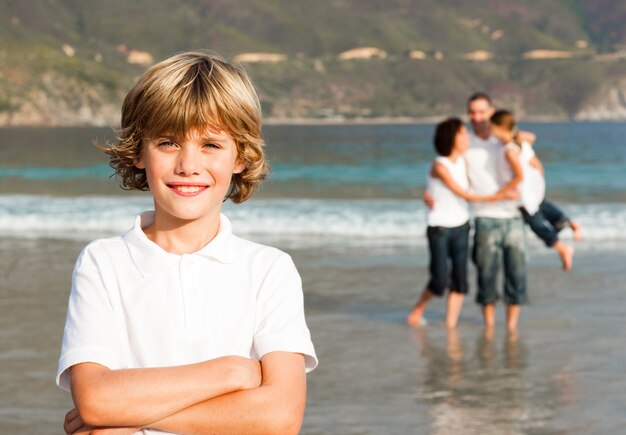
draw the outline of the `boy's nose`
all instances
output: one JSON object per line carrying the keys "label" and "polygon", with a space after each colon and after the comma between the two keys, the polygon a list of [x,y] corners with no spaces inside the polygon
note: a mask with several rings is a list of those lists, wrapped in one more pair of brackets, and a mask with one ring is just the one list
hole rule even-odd
{"label": "boy's nose", "polygon": [[200,173],[200,169],[201,159],[199,153],[191,147],[183,147],[179,153],[178,158],[176,170],[177,174],[184,175],[192,175]]}

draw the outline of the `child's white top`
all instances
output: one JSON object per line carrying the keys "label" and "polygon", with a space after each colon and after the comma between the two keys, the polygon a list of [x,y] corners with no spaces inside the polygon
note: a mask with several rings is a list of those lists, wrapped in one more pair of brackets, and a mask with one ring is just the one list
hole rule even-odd
{"label": "child's white top", "polygon": [[[523,175],[523,180],[518,186],[520,197],[518,204],[524,207],[531,216],[538,211],[539,207],[545,196],[545,181],[539,170],[531,165],[530,163],[535,154],[534,150],[528,142],[524,141],[520,146],[513,142],[508,143],[504,146],[505,152],[510,149],[519,150],[519,160]],[[513,177],[513,171],[508,161],[503,160],[499,169],[502,183],[510,181]]]}
{"label": "child's white top", "polygon": [[[453,193],[443,182],[440,178],[433,177],[429,172],[427,180],[427,189],[434,200],[434,207],[427,210],[427,220],[428,226],[455,227],[462,225],[469,220],[469,209],[467,201]],[[465,160],[459,156],[454,163],[446,157],[439,156],[434,161],[446,167],[455,183],[462,189],[467,191],[469,187]]]}
{"label": "child's white top", "polygon": [[82,362],[94,362],[112,369],[177,366],[232,355],[258,359],[269,352],[282,351],[305,354],[306,371],[316,368],[317,359],[304,316],[302,287],[300,277],[290,257],[279,250],[244,240],[232,234],[230,221],[221,214],[219,232],[209,244],[193,254],[177,255],[169,253],[148,239],[142,229],[151,223],[154,217],[153,212],[146,212],[137,217],[133,228],[122,236],[94,241],[81,252],[74,269],[70,299],[56,381],[61,388],[69,390],[69,367]]}
{"label": "child's white top", "polygon": [[[498,173],[498,167],[504,159],[504,150],[499,140],[493,134],[485,140],[470,132],[470,147],[463,155],[467,163],[468,177],[470,181],[470,187],[472,192],[479,195],[492,195],[498,192],[502,185]],[[472,202],[472,208],[476,217],[496,218],[503,219],[518,217],[519,215],[518,205],[516,201],[507,200],[492,202]]]}

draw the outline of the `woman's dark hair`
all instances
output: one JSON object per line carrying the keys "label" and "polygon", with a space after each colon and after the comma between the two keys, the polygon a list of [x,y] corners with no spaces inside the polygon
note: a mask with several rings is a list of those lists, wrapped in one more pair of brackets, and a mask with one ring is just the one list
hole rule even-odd
{"label": "woman's dark hair", "polygon": [[446,157],[450,155],[454,146],[456,136],[464,125],[462,121],[458,118],[449,118],[437,124],[433,141],[436,152],[440,155]]}

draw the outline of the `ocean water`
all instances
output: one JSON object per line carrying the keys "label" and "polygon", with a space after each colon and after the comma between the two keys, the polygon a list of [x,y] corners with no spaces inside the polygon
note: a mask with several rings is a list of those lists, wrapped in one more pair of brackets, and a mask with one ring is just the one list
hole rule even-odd
{"label": "ocean water", "polygon": [[[307,317],[321,365],[308,376],[308,404],[302,434],[625,434],[626,382],[623,378],[626,333],[619,327],[626,312],[626,287],[623,270],[626,259],[626,156],[626,125],[618,123],[523,124],[538,135],[536,149],[546,168],[549,198],[582,224],[584,241],[577,243],[573,271],[562,273],[555,253],[542,246],[532,234],[527,235],[530,243],[529,282],[530,306],[523,308],[519,335],[509,336],[499,326],[493,336],[483,333],[479,310],[473,302],[475,275],[471,268],[471,294],[465,302],[457,333],[448,333],[443,326],[445,301],[436,299],[426,310],[427,327],[416,329],[408,328],[403,320],[428,278],[424,210],[420,199],[428,166],[435,155],[430,144],[433,125],[271,126],[265,130],[273,173],[255,198],[241,205],[224,204],[237,234],[284,249],[292,255],[303,279]],[[73,264],[80,249],[93,238],[118,234],[129,228],[136,213],[151,207],[150,194],[125,192],[118,187],[104,156],[92,143],[114,140],[112,129],[77,128],[43,129],[0,128],[0,365],[0,433],[60,434],[63,416],[72,406],[70,397],[53,385]],[[574,246],[570,233],[564,230],[563,239]],[[497,321],[502,326],[503,314],[499,306]]]}
{"label": "ocean water", "polygon": [[[425,210],[419,198],[423,189],[427,170],[434,156],[431,143],[433,125],[361,125],[357,126],[271,126],[266,128],[267,148],[273,172],[255,199],[236,207],[227,202],[225,209],[240,234],[274,238],[301,239],[301,243],[310,243],[325,237],[344,238],[346,243],[381,242],[423,244]],[[115,139],[112,129],[86,129],[0,129],[0,235],[31,238],[50,237],[91,239],[96,236],[119,233],[127,228],[137,212],[151,207],[149,195],[123,192],[116,186],[105,156],[94,147],[93,141],[104,143]],[[622,229],[626,223],[626,148],[621,141],[626,134],[626,125],[619,123],[563,123],[559,124],[528,124],[521,127],[535,132],[539,138],[535,148],[545,167],[548,184],[548,197],[584,225],[586,240],[601,243],[622,241],[626,236]]]}

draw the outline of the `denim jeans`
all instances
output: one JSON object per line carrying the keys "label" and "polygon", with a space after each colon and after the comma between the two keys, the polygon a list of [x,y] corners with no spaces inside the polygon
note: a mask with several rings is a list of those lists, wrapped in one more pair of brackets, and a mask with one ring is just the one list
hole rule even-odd
{"label": "denim jeans", "polygon": [[558,233],[564,228],[569,225],[569,218],[557,207],[553,204],[544,200],[540,205],[538,210],[535,214],[531,215],[523,208],[521,208],[522,214],[525,221],[536,235],[549,247],[554,246],[558,240]]}
{"label": "denim jeans", "polygon": [[477,217],[475,221],[475,232],[473,252],[473,260],[477,267],[478,283],[478,288],[476,300],[478,304],[483,305],[494,304],[498,298],[497,284],[500,260],[502,260],[504,272],[504,300],[506,304],[518,305],[526,302],[527,298],[526,254],[525,245],[524,224],[521,218],[500,219]]}
{"label": "denim jeans", "polygon": [[430,280],[428,284],[428,289],[434,294],[438,296],[442,296],[448,286],[448,259],[451,259],[451,283],[450,290],[459,293],[466,294],[468,290],[467,281],[467,261],[469,241],[469,222],[457,227],[436,227],[428,226],[427,232],[430,254]]}

